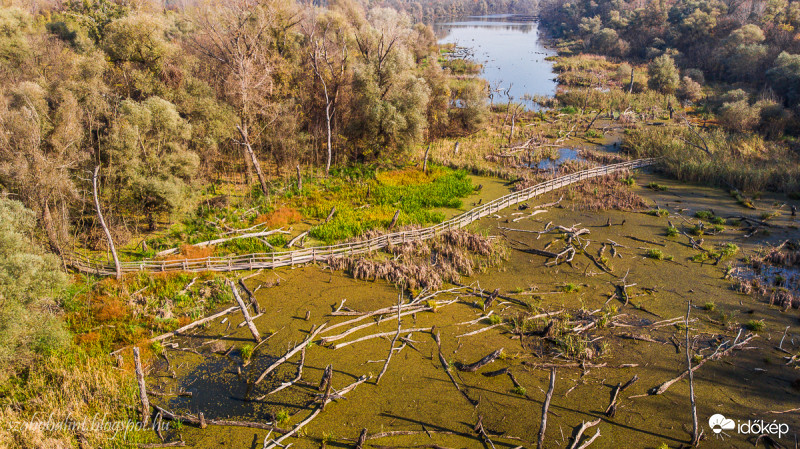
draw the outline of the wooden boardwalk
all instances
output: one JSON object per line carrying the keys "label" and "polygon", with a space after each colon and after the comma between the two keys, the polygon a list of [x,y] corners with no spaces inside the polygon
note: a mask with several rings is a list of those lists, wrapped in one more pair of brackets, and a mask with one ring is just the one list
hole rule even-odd
{"label": "wooden boardwalk", "polygon": [[[532,198],[577,182],[622,170],[646,167],[655,163],[656,159],[641,159],[632,161],[598,167],[559,177],[493,200],[434,226],[423,228],[386,234],[362,241],[301,249],[290,251],[178,260],[146,260],[121,262],[121,271],[125,273],[142,271],[157,272],[184,271],[188,272],[217,271],[222,272],[291,266],[325,260],[339,256],[348,256],[372,252],[391,245],[433,238],[449,230],[460,229],[482,218]],[[115,276],[115,267],[110,261],[94,259],[72,253],[65,255],[65,262],[76,271],[106,276]]]}

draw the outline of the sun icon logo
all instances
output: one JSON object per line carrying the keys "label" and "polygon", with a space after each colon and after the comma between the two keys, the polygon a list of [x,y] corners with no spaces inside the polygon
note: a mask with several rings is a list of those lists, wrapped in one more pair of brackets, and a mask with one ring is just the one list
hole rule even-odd
{"label": "sun icon logo", "polygon": [[735,424],[733,420],[725,418],[722,414],[713,414],[709,419],[709,425],[713,433],[717,435],[724,433],[723,431],[727,430],[731,430],[735,429]]}

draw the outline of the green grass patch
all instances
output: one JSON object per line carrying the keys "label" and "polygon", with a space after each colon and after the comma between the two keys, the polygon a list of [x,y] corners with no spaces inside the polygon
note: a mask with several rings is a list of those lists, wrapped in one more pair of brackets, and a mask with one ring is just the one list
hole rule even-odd
{"label": "green grass patch", "polygon": [[704,233],[704,229],[701,225],[696,225],[689,229],[689,233],[692,235],[697,236],[702,236]]}
{"label": "green grass patch", "polygon": [[668,226],[666,229],[666,236],[669,237],[675,237],[679,235],[679,232],[677,228],[673,226]]}
{"label": "green grass patch", "polygon": [[765,330],[766,329],[766,325],[764,321],[762,320],[748,320],[744,325],[745,328],[753,332],[760,332]]}
{"label": "green grass patch", "polygon": [[655,191],[667,191],[669,187],[661,185],[654,182],[652,182],[647,185],[647,188],[649,188]]}
{"label": "green grass patch", "polygon": [[714,218],[714,214],[710,211],[706,210],[702,211],[697,211],[695,214],[696,217],[700,219],[706,220],[710,220]]}
{"label": "green grass patch", "polygon": [[396,211],[400,210],[397,227],[412,224],[425,225],[444,221],[445,215],[434,208],[459,208],[462,204],[462,198],[474,192],[474,188],[466,172],[440,167],[432,167],[427,175],[417,168],[397,170],[379,174],[354,182],[345,182],[341,179],[328,181],[323,187],[310,192],[303,199],[297,198],[298,206],[306,215],[314,218],[325,219],[333,207],[337,208],[332,219],[311,229],[310,236],[328,243],[342,240],[362,234],[368,230],[386,228],[391,222]]}
{"label": "green grass patch", "polygon": [[646,250],[645,255],[648,258],[659,260],[673,260],[673,256],[669,255],[665,255],[662,250],[653,248],[651,248]]}
{"label": "green grass patch", "polygon": [[657,208],[658,209],[653,209],[647,212],[650,215],[658,217],[665,217],[669,215],[669,211],[665,209]]}
{"label": "green grass patch", "polygon": [[576,293],[580,291],[580,287],[577,285],[573,283],[568,283],[560,287],[562,292],[567,293]]}
{"label": "green grass patch", "polygon": [[246,344],[241,347],[240,352],[241,357],[244,362],[248,362],[251,360],[253,353],[254,349],[253,345],[249,344]]}

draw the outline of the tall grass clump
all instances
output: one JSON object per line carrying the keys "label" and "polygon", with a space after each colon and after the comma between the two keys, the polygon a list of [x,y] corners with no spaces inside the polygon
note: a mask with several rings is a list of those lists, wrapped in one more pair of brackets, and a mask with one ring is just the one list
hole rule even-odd
{"label": "tall grass clump", "polygon": [[[745,191],[764,191],[790,192],[800,190],[800,166],[796,157],[785,143],[766,140],[757,134],[727,132],[721,129],[695,130],[702,136],[702,140],[686,128],[664,128],[645,127],[628,131],[624,137],[622,150],[634,157],[661,157],[660,167],[668,174],[682,181],[713,185]],[[703,151],[707,145],[710,155]]]}

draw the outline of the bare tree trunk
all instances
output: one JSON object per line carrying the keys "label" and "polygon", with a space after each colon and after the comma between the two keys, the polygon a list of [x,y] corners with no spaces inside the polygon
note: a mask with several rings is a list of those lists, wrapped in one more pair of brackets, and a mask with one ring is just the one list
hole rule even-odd
{"label": "bare tree trunk", "polygon": [[54,226],[51,212],[49,207],[49,203],[46,199],[42,205],[42,223],[46,233],[51,251],[60,256],[62,255],[62,253],[58,238],[58,234]]}
{"label": "bare tree trunk", "polygon": [[429,144],[425,152],[424,157],[423,169],[423,173],[427,175],[427,168],[429,152],[431,147],[431,145]]}
{"label": "bare tree trunk", "polygon": [[686,320],[685,324],[686,328],[685,340],[686,346],[686,357],[688,369],[689,387],[693,426],[691,444],[693,446],[697,446],[700,439],[696,403],[694,394],[693,375],[692,365],[690,353],[689,326],[689,319],[691,308],[691,299],[689,299],[687,307]]}
{"label": "bare tree trunk", "polygon": [[134,347],[133,351],[137,380],[139,388],[140,399],[142,404],[143,427],[147,427],[150,413],[150,408],[149,401],[147,397],[146,386],[140,358],[140,351],[138,347]]}
{"label": "bare tree trunk", "polygon": [[509,136],[508,140],[508,144],[510,145],[512,141],[515,129],[515,123],[518,113],[515,107],[515,110],[511,118],[511,127]]}
{"label": "bare tree trunk", "polygon": [[537,441],[537,449],[543,449],[547,420],[547,415],[549,407],[553,393],[556,376],[556,371],[555,367],[551,368],[549,388],[546,394],[545,401],[543,402],[541,423]]}
{"label": "bare tree trunk", "polygon": [[92,180],[94,201],[99,221],[102,228],[108,241],[109,247],[114,261],[116,274],[116,279],[121,279],[122,276],[120,264],[116,249],[112,237],[104,219],[101,209],[98,193],[98,187],[97,187],[100,165],[97,165],[94,170]]}
{"label": "bare tree trunk", "polygon": [[242,146],[241,151],[242,160],[244,161],[245,181],[248,186],[252,185],[253,181],[253,175],[251,165],[251,163],[247,160],[249,156],[247,150]]}
{"label": "bare tree trunk", "polygon": [[302,182],[302,178],[301,173],[300,166],[299,163],[296,167],[297,173],[297,187],[298,191],[302,191],[303,186]]}
{"label": "bare tree trunk", "polygon": [[259,180],[263,192],[265,196],[269,197],[269,192],[265,176],[262,170],[259,162],[250,143],[247,129],[237,125],[237,128],[243,139],[243,143],[250,158]]}
{"label": "bare tree trunk", "polygon": [[629,94],[633,93],[632,92],[634,81],[634,70],[632,67],[631,71],[630,80],[629,90]]}
{"label": "bare tree trunk", "polygon": [[241,297],[234,283],[229,280],[228,283],[231,289],[235,299],[239,306],[242,311],[245,321],[251,332],[256,342],[259,343],[261,339],[259,332],[253,322],[250,316],[246,306]]}
{"label": "bare tree trunk", "polygon": [[332,130],[331,123],[332,119],[331,108],[331,101],[328,96],[327,87],[325,88],[326,104],[326,111],[327,133],[327,150],[326,173],[326,177],[329,173],[332,157]]}

